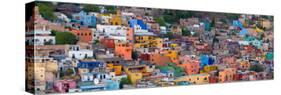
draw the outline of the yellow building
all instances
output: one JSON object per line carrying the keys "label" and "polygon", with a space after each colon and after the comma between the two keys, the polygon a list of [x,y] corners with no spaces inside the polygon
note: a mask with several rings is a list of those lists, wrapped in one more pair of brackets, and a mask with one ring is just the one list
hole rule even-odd
{"label": "yellow building", "polygon": [[177,47],[177,44],[172,44],[169,46],[173,47]]}
{"label": "yellow building", "polygon": [[38,63],[34,63],[34,79],[40,81],[45,81],[46,78],[45,77],[46,67],[45,69],[45,64]]}
{"label": "yellow building", "polygon": [[136,84],[138,80],[142,79],[142,73],[138,72],[132,73],[134,72],[132,72],[128,74],[129,80],[130,80],[132,84]]}
{"label": "yellow building", "polygon": [[58,63],[55,61],[47,61],[49,62],[45,62],[46,66],[46,71],[48,72],[52,72],[56,73],[58,70]]}
{"label": "yellow building", "polygon": [[163,48],[163,39],[159,38],[156,38],[154,42],[155,42],[155,46],[158,48]]}
{"label": "yellow building", "polygon": [[44,82],[46,78],[45,73],[48,72],[53,72],[54,74],[57,73],[58,69],[58,65],[57,61],[54,60],[50,58],[36,58],[33,60],[28,60],[27,63],[27,67],[28,79],[33,79],[39,81]]}
{"label": "yellow building", "polygon": [[124,71],[125,71],[129,78],[132,83],[132,84],[136,84],[138,80],[142,79],[143,76],[147,76],[148,75],[152,72],[153,72],[153,71],[155,67],[154,65],[134,65],[132,66],[128,66],[124,67]]}
{"label": "yellow building", "polygon": [[146,73],[147,71],[146,66],[144,65],[133,65],[135,66],[130,66],[124,67],[124,71],[127,73],[137,72]]}
{"label": "yellow building", "polygon": [[78,72],[81,74],[85,73],[89,73],[89,69],[85,68],[78,68]]}
{"label": "yellow building", "polygon": [[246,70],[250,68],[250,63],[247,61],[243,61],[241,62],[240,63],[240,69]]}
{"label": "yellow building", "polygon": [[204,66],[204,72],[208,72],[212,71],[217,70],[217,66]]}
{"label": "yellow building", "polygon": [[108,62],[107,67],[109,70],[113,70],[115,73],[115,75],[121,75],[122,73],[122,65],[115,65],[111,63],[109,63]]}
{"label": "yellow building", "polygon": [[205,84],[209,83],[209,77],[210,75],[206,73],[202,74],[197,74],[185,76],[178,78],[173,81],[177,82],[186,81],[191,83],[194,84]]}
{"label": "yellow building", "polygon": [[138,35],[136,36],[135,37],[135,42],[134,47],[137,48],[152,48],[150,47],[162,48],[163,46],[163,39],[159,38],[155,36],[145,35]]}
{"label": "yellow building", "polygon": [[112,16],[110,20],[110,24],[113,25],[121,25],[122,24],[121,20],[122,22],[121,17],[121,13],[118,9],[117,14],[113,15]]}
{"label": "yellow building", "polygon": [[170,57],[172,61],[173,60],[177,60],[178,58],[178,51],[174,50],[165,50],[164,53],[165,51],[164,55]]}
{"label": "yellow building", "polygon": [[224,69],[224,70],[219,72],[219,82],[229,82],[234,80],[234,75],[235,75],[237,70],[234,68],[228,68]]}
{"label": "yellow building", "polygon": [[269,29],[273,27],[273,23],[269,20],[263,20],[261,23],[262,27],[267,28],[265,29]]}

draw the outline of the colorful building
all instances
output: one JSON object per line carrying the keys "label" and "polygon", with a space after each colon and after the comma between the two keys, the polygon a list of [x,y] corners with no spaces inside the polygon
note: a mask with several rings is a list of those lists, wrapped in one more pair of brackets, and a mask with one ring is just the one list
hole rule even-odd
{"label": "colorful building", "polygon": [[191,83],[192,84],[205,84],[209,83],[209,76],[211,75],[207,74],[203,73],[205,74],[198,74],[185,76],[178,78],[174,80],[175,82],[186,81]]}
{"label": "colorful building", "polygon": [[134,48],[153,48],[151,47],[162,48],[163,46],[163,39],[159,38],[155,36],[154,35],[153,33],[149,32],[142,32],[144,33],[139,33],[135,34],[135,39]]}
{"label": "colorful building", "polygon": [[96,21],[96,16],[87,14],[86,12],[82,11],[77,14],[74,14],[73,16],[73,20],[79,23],[80,25],[85,26],[95,27],[96,25],[97,19]]}
{"label": "colorful building", "polygon": [[57,92],[61,93],[65,93],[69,91],[71,89],[75,89],[76,87],[76,82],[73,80],[58,80],[54,82],[54,90]]}
{"label": "colorful building", "polygon": [[132,51],[133,47],[132,44],[128,43],[116,43],[115,48],[115,52],[116,56],[121,57],[119,58],[124,58],[124,60],[132,60]]}
{"label": "colorful building", "polygon": [[121,17],[121,12],[119,11],[117,11],[117,13],[111,16],[111,19],[109,21],[111,25],[121,25],[122,24],[121,20],[122,22]]}
{"label": "colorful building", "polygon": [[80,28],[82,29],[77,30],[79,29],[71,29],[71,33],[72,33],[78,37],[79,39],[79,41],[89,43],[91,43],[93,38],[92,34],[92,30],[88,28]]}
{"label": "colorful building", "polygon": [[198,61],[191,61],[183,63],[179,66],[183,67],[186,73],[186,74],[190,75],[194,74],[198,74],[200,70],[200,62]]}
{"label": "colorful building", "polygon": [[234,77],[237,71],[236,68],[227,68],[219,72],[219,82],[230,82],[234,80]]}

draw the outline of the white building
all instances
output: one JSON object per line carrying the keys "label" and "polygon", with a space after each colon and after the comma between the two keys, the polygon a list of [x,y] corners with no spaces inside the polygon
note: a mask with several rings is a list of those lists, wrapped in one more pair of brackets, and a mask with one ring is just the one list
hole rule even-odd
{"label": "white building", "polygon": [[55,44],[55,36],[51,36],[50,33],[51,35],[51,30],[46,28],[45,24],[42,29],[34,29],[33,31],[27,32],[26,31],[27,38],[26,36],[26,41],[28,45],[42,45],[51,44]]}
{"label": "white building", "polygon": [[122,41],[126,41],[127,39],[127,37],[128,27],[121,26],[117,25],[97,25],[97,30],[95,34],[94,32],[94,39],[100,39],[103,35],[103,38],[106,37],[117,40]]}
{"label": "white building", "polygon": [[35,10],[34,16],[34,20],[29,20],[34,24],[29,24],[27,25],[27,29],[25,33],[26,33],[26,44],[29,45],[42,45],[51,44],[55,44],[55,37],[50,35],[51,34],[50,23],[50,22],[42,18],[43,17],[39,14],[38,7],[36,7]]}
{"label": "white building", "polygon": [[82,59],[89,58],[93,57],[93,52],[94,51],[90,50],[82,49],[84,50],[72,51],[74,50],[69,51],[69,57],[71,58]]}
{"label": "white building", "polygon": [[70,51],[69,49],[68,56],[71,58],[82,59],[89,58],[93,57],[93,51],[92,50],[84,49],[79,49],[81,48],[77,45],[73,45],[71,46],[70,47]]}
{"label": "white building", "polygon": [[160,33],[165,34],[167,33],[167,30],[165,26],[160,26]]}

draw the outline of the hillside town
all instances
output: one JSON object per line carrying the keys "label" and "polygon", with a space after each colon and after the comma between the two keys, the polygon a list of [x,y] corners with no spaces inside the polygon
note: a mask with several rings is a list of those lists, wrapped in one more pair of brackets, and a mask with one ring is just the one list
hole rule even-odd
{"label": "hillside town", "polygon": [[264,15],[242,14],[191,11],[149,8],[82,4],[51,2],[36,2],[31,8],[31,15],[27,14],[26,21],[26,87],[27,91],[38,94],[51,93],[62,93],[109,90],[161,87],[221,83],[247,81],[268,80],[273,79],[274,62],[273,58],[273,17]]}

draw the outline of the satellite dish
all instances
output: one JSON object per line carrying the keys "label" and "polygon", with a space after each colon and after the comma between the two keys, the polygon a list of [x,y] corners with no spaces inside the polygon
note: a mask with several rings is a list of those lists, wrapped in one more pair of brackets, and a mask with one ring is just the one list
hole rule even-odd
{"label": "satellite dish", "polygon": [[94,80],[94,84],[99,84],[99,81],[96,77]]}

